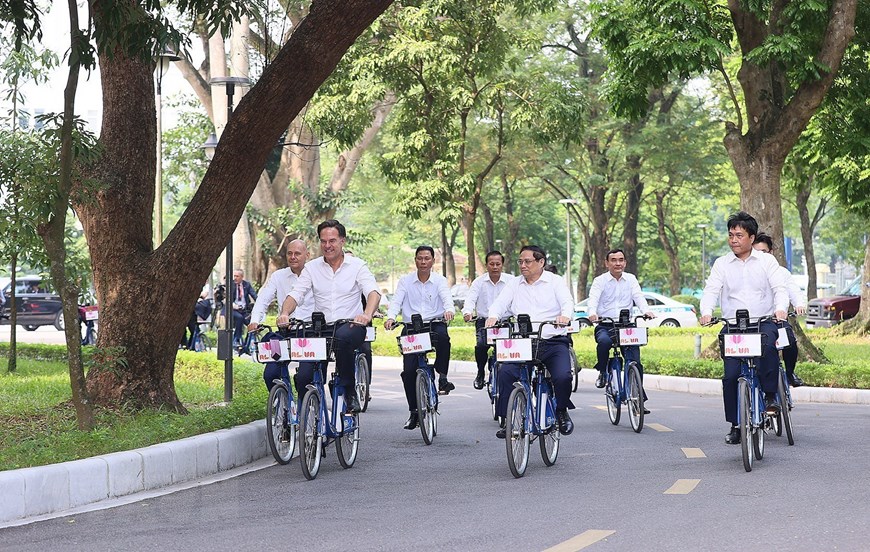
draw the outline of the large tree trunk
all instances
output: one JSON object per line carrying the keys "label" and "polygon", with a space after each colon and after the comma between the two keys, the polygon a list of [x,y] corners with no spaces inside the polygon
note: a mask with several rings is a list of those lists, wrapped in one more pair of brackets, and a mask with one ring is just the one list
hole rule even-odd
{"label": "large tree trunk", "polygon": [[514,267],[515,263],[514,254],[518,240],[519,230],[519,225],[514,213],[514,201],[511,186],[504,170],[501,175],[503,198],[505,213],[505,218],[508,230],[503,246],[502,252],[505,258],[505,272],[512,273],[516,270]]}
{"label": "large tree trunk", "polygon": [[861,290],[861,297],[859,311],[856,316],[840,325],[839,331],[843,333],[855,333],[861,336],[870,335],[870,238],[865,242],[865,256],[863,268],[863,274]]}
{"label": "large tree trunk", "polygon": [[580,265],[578,273],[578,277],[576,293],[575,297],[578,302],[587,298],[587,289],[589,286],[589,272],[591,261],[590,250],[588,245],[589,239],[584,231],[584,241],[583,245]]}
{"label": "large tree trunk", "polygon": [[656,211],[658,235],[663,248],[669,261],[669,290],[671,297],[680,293],[680,271],[679,258],[675,246],[671,244],[670,236],[668,236],[664,201],[669,190],[664,189],[655,191],[656,203]]}
{"label": "large tree trunk", "polygon": [[628,168],[630,172],[623,229],[623,248],[625,252],[626,262],[625,271],[636,275],[638,271],[637,257],[638,249],[638,235],[637,231],[640,207],[644,188],[644,183],[640,176],[641,164],[641,158],[637,155],[631,155],[626,158]]}
{"label": "large tree trunk", "polygon": [[[151,250],[151,211],[153,205],[156,156],[153,146],[157,137],[151,63],[130,56],[119,50],[99,54],[103,95],[102,156],[89,175],[104,183],[93,201],[76,205],[86,232],[94,270],[94,282],[101,309],[100,347],[117,347],[125,362],[93,367],[88,374],[88,389],[95,402],[143,407],[164,407],[184,411],[174,389],[173,376],[179,333],[212,267],[231,236],[256,186],[267,159],[276,142],[361,32],[391,4],[391,0],[318,1],[257,82],[239,103],[224,132],[205,177],[184,214],[158,250]],[[98,31],[109,26],[100,4],[94,3],[94,23]]]}
{"label": "large tree trunk", "polygon": [[815,227],[824,215],[827,202],[827,198],[822,198],[812,219],[810,218],[808,205],[812,187],[808,181],[800,184],[796,194],[796,203],[801,225],[801,233],[807,270],[808,283],[807,288],[807,299],[813,299],[817,297],[817,275],[813,239]]}

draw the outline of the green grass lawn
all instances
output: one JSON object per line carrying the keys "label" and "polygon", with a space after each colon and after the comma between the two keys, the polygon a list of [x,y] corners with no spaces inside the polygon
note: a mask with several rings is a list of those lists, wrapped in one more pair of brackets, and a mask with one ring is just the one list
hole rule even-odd
{"label": "green grass lawn", "polygon": [[[216,360],[214,354],[179,351],[176,366],[176,391],[190,412],[187,416],[163,411],[134,412],[122,409],[97,411],[98,428],[89,432],[77,431],[63,346],[19,345],[18,371],[7,373],[5,343],[0,345],[0,445],[0,470],[54,463],[146,446],[249,422],[263,417],[267,395],[262,380],[262,366],[255,363],[239,360],[234,361],[234,399],[229,406],[223,406],[223,362]],[[814,342],[821,347],[832,361],[830,365],[798,363],[797,373],[810,385],[870,389],[870,338],[833,336],[828,330],[819,329],[809,333]],[[718,328],[650,329],[649,344],[641,352],[646,373],[715,378],[721,377],[722,361],[695,360],[693,355],[695,335],[701,333],[703,348],[715,341]],[[461,323],[451,325],[452,359],[473,361],[474,327]],[[595,346],[591,328],[574,335],[574,346],[581,366],[588,367],[595,362]],[[398,356],[397,331],[388,332],[379,326],[373,349],[375,355]]]}

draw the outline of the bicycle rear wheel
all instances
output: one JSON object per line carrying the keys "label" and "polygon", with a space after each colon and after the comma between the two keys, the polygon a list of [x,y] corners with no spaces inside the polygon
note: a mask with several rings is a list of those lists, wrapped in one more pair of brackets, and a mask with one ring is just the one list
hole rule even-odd
{"label": "bicycle rear wheel", "polygon": [[628,364],[627,371],[628,369],[627,411],[631,427],[636,433],[640,433],[643,429],[644,415],[644,396],[639,367],[634,360]]}
{"label": "bicycle rear wheel", "polygon": [[347,469],[353,466],[357,456],[359,441],[359,414],[350,415],[344,414],[340,414],[342,435],[336,439],[336,449],[339,461],[343,468]]}
{"label": "bicycle rear wheel", "polygon": [[357,354],[355,361],[355,370],[356,392],[361,405],[361,412],[365,412],[368,406],[370,397],[369,381],[370,379],[370,368],[364,354]]}
{"label": "bicycle rear wheel", "polygon": [[425,370],[421,369],[417,371],[416,381],[417,401],[417,409],[419,420],[419,426],[424,441],[426,445],[432,444],[435,434],[434,418],[436,414],[430,405],[430,388],[428,380],[429,376]]}
{"label": "bicycle rear wheel", "polygon": [[[786,381],[784,372],[781,369],[778,384],[778,392],[780,404],[780,413],[777,419],[781,420],[781,426],[784,427],[789,445],[794,445],[794,439],[790,415],[790,408],[788,404],[788,385]],[[781,429],[780,431],[777,435],[781,435]]]}
{"label": "bicycle rear wheel", "polygon": [[505,440],[509,467],[514,477],[519,478],[523,476],[528,464],[530,444],[530,436],[526,430],[527,397],[524,390],[520,388],[514,388],[509,398],[505,429],[506,433]]}
{"label": "bicycle rear wheel", "polygon": [[573,375],[573,381],[572,392],[576,392],[578,390],[579,382],[579,374],[580,370],[573,347],[569,347],[569,359],[571,368]]}
{"label": "bicycle rear wheel", "polygon": [[270,390],[267,406],[267,439],[272,455],[279,464],[284,465],[289,463],[295,449],[297,434],[297,428],[290,420],[291,416],[287,390],[283,385],[276,385]]}
{"label": "bicycle rear wheel", "polygon": [[306,393],[302,405],[300,417],[300,457],[303,473],[307,480],[312,480],[317,476],[321,463],[323,442],[319,430],[321,426],[321,400],[319,394],[313,391]]}
{"label": "bicycle rear wheel", "polygon": [[493,420],[498,421],[499,417],[497,414],[497,402],[498,398],[497,393],[497,376],[498,364],[494,362],[490,370],[489,379],[487,382],[487,389],[491,402],[491,412]]}
{"label": "bicycle rear wheel", "polygon": [[738,413],[742,455],[745,471],[750,472],[752,469],[754,458],[754,453],[752,445],[750,441],[752,437],[750,390],[748,383],[743,377],[738,380]]}
{"label": "bicycle rear wheel", "polygon": [[[561,432],[560,434],[558,423],[554,420],[552,426],[546,429],[545,433],[539,436],[539,441],[542,458],[546,466],[551,466],[555,464],[559,453]],[[546,408],[548,405],[542,405],[542,408]],[[553,407],[552,402],[549,407]],[[543,430],[546,428],[540,428]]]}

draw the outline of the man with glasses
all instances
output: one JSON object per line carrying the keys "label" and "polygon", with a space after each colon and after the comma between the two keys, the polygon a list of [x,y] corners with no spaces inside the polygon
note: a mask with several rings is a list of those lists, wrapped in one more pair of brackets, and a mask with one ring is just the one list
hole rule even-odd
{"label": "man with glasses", "polygon": [[[569,348],[570,338],[567,334],[567,328],[573,313],[573,300],[564,279],[544,270],[547,255],[542,248],[534,245],[522,247],[518,260],[521,276],[511,280],[499,294],[489,309],[485,327],[493,327],[502,317],[528,314],[533,322],[555,321],[560,327],[548,326],[543,329],[536,356],[546,367],[550,374],[554,388],[558,423],[560,432],[568,436],[573,430],[573,424],[566,410],[575,408],[570,399],[573,374],[571,369]],[[520,370],[525,369],[526,363],[501,363],[498,380],[499,398],[496,412],[503,420],[507,414],[507,403],[513,384],[520,379]],[[505,438],[505,428],[503,426],[495,435],[499,438]]]}
{"label": "man with glasses", "polygon": [[[454,307],[452,297],[445,277],[431,271],[434,261],[434,250],[431,246],[421,245],[415,250],[415,260],[416,270],[400,279],[388,310],[384,328],[390,331],[395,325],[397,316],[401,309],[403,321],[409,323],[413,315],[419,314],[425,322],[439,317],[449,321],[454,318]],[[447,379],[450,355],[450,341],[446,322],[431,323],[432,342],[436,355],[434,370],[439,376],[439,393],[447,395],[456,386]],[[403,355],[403,369],[401,376],[410,413],[409,418],[403,427],[409,431],[418,427],[419,417],[417,410],[416,373],[418,367],[416,355]],[[402,333],[404,336],[410,329],[404,325]]]}
{"label": "man with glasses", "polygon": [[[348,409],[355,413],[362,409],[356,395],[354,362],[355,352],[364,342],[366,334],[365,326],[370,323],[378,307],[380,296],[375,279],[365,262],[357,257],[345,255],[343,250],[346,240],[346,228],[335,219],[322,222],[317,228],[322,256],[307,263],[292,290],[285,300],[277,320],[278,327],[288,326],[290,316],[311,292],[314,298],[314,311],[323,313],[328,324],[344,319],[353,321],[338,326],[335,330],[334,350],[336,366],[341,384],[344,388]],[[321,369],[325,380],[325,363],[301,363],[295,378],[296,388],[300,395],[300,402],[307,386],[313,379],[313,369]],[[366,296],[366,309],[362,308],[360,295]]]}
{"label": "man with glasses", "polygon": [[515,276],[503,273],[504,255],[495,249],[485,256],[487,272],[474,280],[465,299],[462,311],[466,322],[470,321],[476,311],[478,317],[475,323],[476,333],[475,358],[478,372],[473,384],[475,389],[483,389],[484,385],[485,368],[488,357],[488,351],[491,346],[486,342],[485,318],[492,303],[499,294]]}

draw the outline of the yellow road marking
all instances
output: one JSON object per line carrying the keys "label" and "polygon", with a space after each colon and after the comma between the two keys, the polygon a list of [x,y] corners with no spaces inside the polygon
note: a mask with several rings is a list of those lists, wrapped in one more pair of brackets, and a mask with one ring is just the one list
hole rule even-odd
{"label": "yellow road marking", "polygon": [[598,405],[594,405],[594,408],[604,411],[608,410],[606,406]]}
{"label": "yellow road marking", "polygon": [[648,423],[650,424],[645,424],[647,428],[648,427],[658,432],[672,432],[673,430],[661,424],[655,423]]}
{"label": "yellow road marking", "polygon": [[679,479],[669,489],[664,492],[664,494],[678,494],[683,495],[688,494],[700,483],[701,479]]}
{"label": "yellow road marking", "polygon": [[686,458],[706,458],[705,453],[699,448],[682,448],[683,453],[685,454]]}
{"label": "yellow road marking", "polygon": [[615,533],[613,530],[588,530],[572,538],[547,549],[543,552],[576,552],[585,548],[590,545],[595,543]]}

